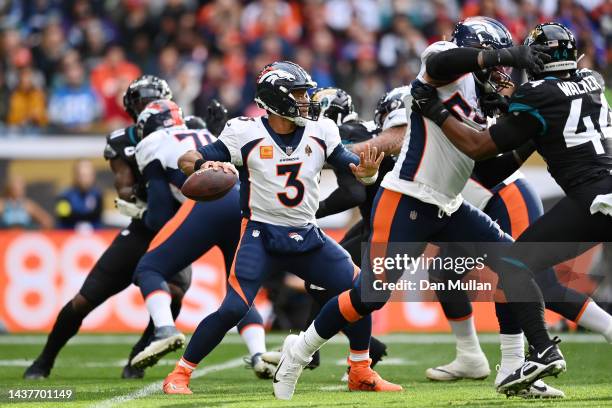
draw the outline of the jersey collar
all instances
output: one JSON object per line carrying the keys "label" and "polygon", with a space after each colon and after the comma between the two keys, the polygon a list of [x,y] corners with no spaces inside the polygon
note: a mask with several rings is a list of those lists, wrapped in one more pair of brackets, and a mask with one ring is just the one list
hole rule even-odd
{"label": "jersey collar", "polygon": [[289,156],[296,150],[302,138],[304,132],[305,126],[297,126],[294,132],[292,137],[283,137],[277,134],[270,126],[267,117],[261,117],[261,121],[265,128],[272,138],[275,143],[283,152]]}

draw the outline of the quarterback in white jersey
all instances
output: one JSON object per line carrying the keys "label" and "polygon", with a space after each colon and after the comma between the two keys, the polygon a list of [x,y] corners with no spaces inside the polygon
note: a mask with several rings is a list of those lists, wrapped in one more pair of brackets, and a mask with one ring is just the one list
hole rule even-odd
{"label": "quarterback in white jersey", "polygon": [[[227,294],[218,310],[205,318],[198,327],[182,358],[164,383],[164,393],[191,393],[188,387],[191,374],[199,362],[215,348],[228,330],[241,320],[249,309],[266,275],[275,270],[290,271],[316,286],[326,289],[329,297],[335,296],[352,287],[357,270],[347,252],[317,227],[315,215],[319,200],[319,173],[326,162],[340,171],[351,172],[365,184],[374,183],[383,156],[369,151],[360,158],[342,147],[337,126],[329,119],[318,120],[319,106],[308,98],[307,90],[316,87],[309,74],[297,64],[284,61],[267,65],[257,77],[255,102],[269,114],[260,118],[236,118],[229,121],[216,142],[184,155],[179,162],[181,169],[189,174],[202,167],[220,167],[227,171],[230,162],[238,168],[241,184],[240,191],[243,220],[240,243],[235,256],[228,282]],[[379,391],[397,390],[401,387],[385,382],[369,366],[368,352],[372,320],[365,320],[345,331],[350,343],[352,364],[348,388],[357,389],[365,383],[380,382]],[[275,391],[280,398],[291,398],[284,391],[284,375],[277,370],[274,379]],[[292,367],[296,370],[310,362],[308,357]],[[281,359],[278,366],[286,368],[288,363]]]}

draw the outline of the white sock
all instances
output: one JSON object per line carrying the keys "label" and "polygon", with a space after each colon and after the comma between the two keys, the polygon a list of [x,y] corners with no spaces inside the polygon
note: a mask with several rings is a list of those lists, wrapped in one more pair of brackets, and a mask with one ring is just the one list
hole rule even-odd
{"label": "white sock", "polygon": [[351,350],[349,357],[350,360],[354,362],[365,361],[369,360],[370,356],[369,355],[369,350],[364,351],[360,352],[355,352]]}
{"label": "white sock", "polygon": [[299,337],[293,346],[292,350],[296,355],[298,357],[304,361],[310,361],[310,359],[315,352],[327,342],[327,340],[323,338],[317,333],[313,322],[308,328],[305,332],[300,333]]}
{"label": "white sock", "polygon": [[174,322],[171,311],[171,297],[169,293],[161,290],[156,290],[148,295],[145,301],[146,307],[154,323],[155,327],[170,326],[174,326]]}
{"label": "white sock", "polygon": [[468,355],[478,355],[483,354],[476,333],[473,316],[468,317],[470,318],[458,321],[449,321],[452,331],[456,338],[456,347],[457,357]]}
{"label": "white sock", "polygon": [[522,332],[518,334],[500,334],[500,341],[501,357],[500,372],[509,373],[515,370],[521,366],[525,359],[525,355],[524,336]]}
{"label": "white sock", "polygon": [[576,323],[592,331],[603,335],[607,341],[612,343],[612,316],[602,309],[593,301],[589,299],[586,307]]}
{"label": "white sock", "polygon": [[265,335],[265,331],[263,326],[259,324],[249,324],[243,328],[240,334],[248,349],[250,355],[252,356],[258,353],[262,353],[266,352]]}

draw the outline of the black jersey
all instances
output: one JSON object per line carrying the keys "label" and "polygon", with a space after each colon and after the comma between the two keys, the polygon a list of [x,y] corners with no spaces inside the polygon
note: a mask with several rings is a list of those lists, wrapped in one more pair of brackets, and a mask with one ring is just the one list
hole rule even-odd
{"label": "black jersey", "polygon": [[[396,160],[390,156],[385,156],[379,167],[378,177],[375,183],[365,187],[366,191],[366,199],[359,207],[363,220],[369,225],[372,207],[374,200],[384,176],[393,169]],[[361,142],[369,140],[377,136],[380,130],[370,123],[361,121],[350,121],[340,126],[339,129],[342,140],[348,140],[356,142]]]}
{"label": "black jersey", "polygon": [[128,164],[131,169],[135,179],[135,184],[134,191],[137,197],[141,200],[146,201],[146,186],[137,164],[135,156],[135,147],[137,143],[135,136],[135,126],[129,126],[129,127],[116,130],[110,133],[107,137],[107,143],[104,150],[104,158],[108,160],[119,159]]}
{"label": "black jersey", "polygon": [[[582,76],[575,75],[568,79],[561,79],[554,77],[548,77],[542,80],[528,82],[520,86],[510,100],[509,113],[520,120],[525,112],[539,121],[539,133],[533,137],[537,150],[546,162],[550,173],[559,185],[567,192],[576,186],[609,174],[612,169],[612,122],[610,109],[603,93],[603,87],[595,75],[589,74]],[[516,139],[522,139],[530,136],[517,132]],[[491,133],[497,143],[493,125]]]}

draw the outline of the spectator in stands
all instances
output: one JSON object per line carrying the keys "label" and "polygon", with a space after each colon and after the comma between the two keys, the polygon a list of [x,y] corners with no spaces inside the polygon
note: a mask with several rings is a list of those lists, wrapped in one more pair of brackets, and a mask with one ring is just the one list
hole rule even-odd
{"label": "spectator in stands", "polygon": [[48,121],[46,106],[46,98],[44,90],[34,84],[32,70],[29,66],[19,69],[19,78],[17,86],[10,96],[7,119],[7,123],[9,126],[25,128],[39,128],[47,125]]}
{"label": "spectator in stands", "polygon": [[24,228],[29,229],[37,227],[45,229],[53,228],[53,219],[51,215],[35,202],[26,197],[26,186],[22,177],[15,175],[8,178],[3,194],[0,198],[0,228],[6,229],[9,228]]}
{"label": "spectator in stands", "polygon": [[110,129],[114,129],[126,126],[132,122],[132,120],[123,108],[122,99],[125,90],[133,80],[140,76],[140,69],[135,65],[126,60],[124,52],[119,46],[115,45],[108,48],[103,59],[91,72],[91,85],[97,94],[101,98],[104,112],[103,117],[104,124]]}
{"label": "spectator in stands", "polygon": [[101,108],[98,96],[87,80],[83,65],[78,61],[65,59],[63,63],[62,76],[52,91],[50,96],[49,109],[50,122],[60,131],[75,132],[86,132],[91,130],[96,121],[101,115]]}
{"label": "spectator in stands", "polygon": [[96,176],[95,169],[91,161],[82,159],[75,162],[73,172],[73,186],[64,191],[58,196],[55,209],[57,221],[57,227],[65,229],[83,229],[100,228],[102,225],[101,217],[102,213],[102,195],[100,190],[95,186]]}

